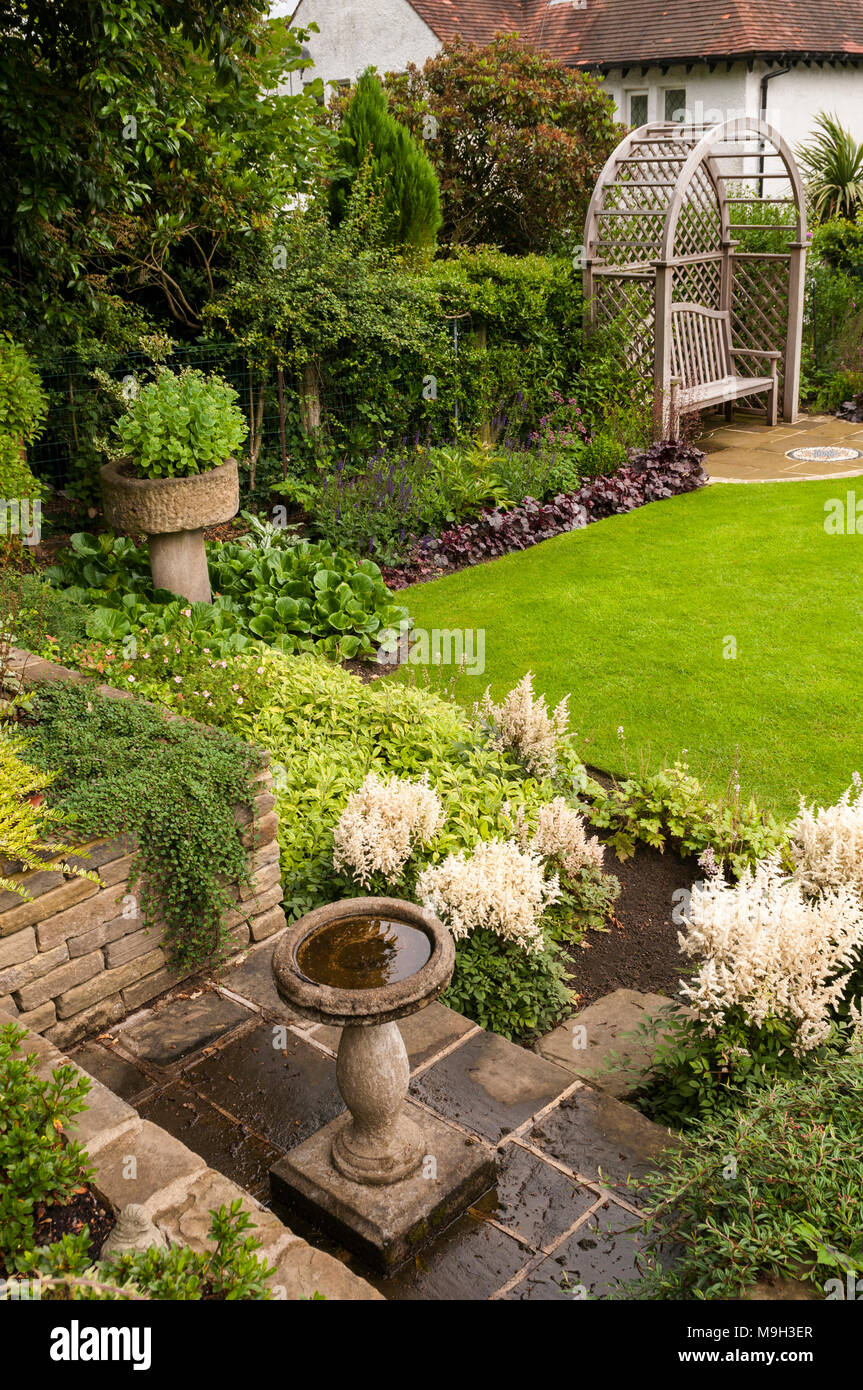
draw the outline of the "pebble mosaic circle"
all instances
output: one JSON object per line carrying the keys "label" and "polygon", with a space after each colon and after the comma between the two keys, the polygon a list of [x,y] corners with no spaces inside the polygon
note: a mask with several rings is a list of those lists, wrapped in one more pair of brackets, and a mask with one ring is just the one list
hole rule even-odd
{"label": "pebble mosaic circle", "polygon": [[859,450],[834,446],[819,446],[815,447],[800,448],[789,451],[786,455],[790,459],[813,462],[826,462],[850,460],[863,457],[863,451]]}

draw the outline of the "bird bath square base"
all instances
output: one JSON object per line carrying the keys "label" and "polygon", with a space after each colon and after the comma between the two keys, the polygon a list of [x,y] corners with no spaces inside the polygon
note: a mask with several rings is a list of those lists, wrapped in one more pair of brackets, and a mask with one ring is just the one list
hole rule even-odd
{"label": "bird bath square base", "polygon": [[296,1211],[360,1255],[370,1267],[388,1273],[400,1267],[497,1182],[493,1150],[408,1102],[403,1111],[421,1127],[428,1155],[417,1174],[387,1186],[362,1185],[345,1178],[332,1166],[331,1155],[334,1136],[351,1118],[343,1114],[295,1148],[270,1169],[270,1185],[275,1200]]}

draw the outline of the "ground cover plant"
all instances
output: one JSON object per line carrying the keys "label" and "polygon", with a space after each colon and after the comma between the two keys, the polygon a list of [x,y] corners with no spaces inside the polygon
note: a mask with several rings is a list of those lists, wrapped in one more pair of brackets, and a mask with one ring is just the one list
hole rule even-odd
{"label": "ground cover plant", "polygon": [[648,770],[670,766],[682,753],[712,799],[755,799],[782,819],[795,811],[800,793],[829,805],[839,796],[857,762],[863,729],[858,694],[863,671],[854,625],[845,620],[854,537],[827,535],[823,523],[830,500],[855,488],[855,480],[837,482],[711,487],[609,519],[500,560],[410,588],[410,612],[418,629],[485,630],[485,672],[460,676],[455,698],[469,709],[488,684],[497,699],[529,668],[552,704],[571,691],[571,717],[584,761],[624,778],[631,771],[626,748],[638,748]]}
{"label": "ground cover plant", "polygon": [[[460,568],[517,551],[611,515],[625,513],[643,505],[700,488],[707,482],[700,450],[676,441],[663,441],[639,453],[630,454],[620,445],[622,457],[588,459],[589,447],[578,446],[580,462],[598,475],[581,481],[575,491],[550,497],[544,502],[529,495],[519,504],[483,509],[476,519],[442,531],[440,537],[427,537],[413,547],[406,565],[388,572],[388,576],[400,586],[422,576],[422,567],[429,564],[443,570]],[[607,475],[600,470],[607,462],[611,470]]]}
{"label": "ground cover plant", "polygon": [[140,701],[131,702],[99,696],[86,685],[59,685],[38,690],[27,703],[30,740],[28,755],[39,768],[59,768],[46,790],[49,806],[70,833],[87,835],[136,833],[139,842],[130,883],[138,898],[143,928],[163,927],[171,959],[186,970],[218,954],[222,941],[222,922],[235,905],[227,884],[249,884],[249,871],[234,812],[237,805],[251,811],[261,756],[226,732],[165,719],[160,711]]}
{"label": "ground cover plant", "polygon": [[94,537],[80,532],[71,537],[70,548],[46,574],[72,602],[93,605],[85,625],[88,637],[117,645],[143,629],[152,636],[172,630],[182,615],[189,616],[191,630],[217,654],[239,650],[258,638],[285,651],[317,650],[344,659],[373,655],[380,634],[409,620],[406,608],[393,602],[376,563],[324,543],[300,542],[288,530],[253,536],[243,542],[210,543],[207,560],[215,598],[213,603],[188,605],[168,591],[153,591],[146,548],[106,532]]}

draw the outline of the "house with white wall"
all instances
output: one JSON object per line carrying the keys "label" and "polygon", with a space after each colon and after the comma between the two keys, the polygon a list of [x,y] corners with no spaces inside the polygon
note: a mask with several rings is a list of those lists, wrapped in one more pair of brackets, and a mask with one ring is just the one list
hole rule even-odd
{"label": "house with white wall", "polygon": [[370,64],[382,72],[404,70],[409,63],[421,65],[458,34],[468,42],[488,43],[498,31],[512,32],[578,70],[600,76],[616,102],[618,118],[630,125],[671,118],[710,122],[741,114],[762,114],[793,145],[807,138],[820,111],[832,112],[859,139],[863,139],[863,0],[654,0],[298,0],[275,0],[272,11],[303,27],[315,21],[320,29],[308,42],[311,65],[302,76],[307,81],[320,76],[327,86],[349,84]]}

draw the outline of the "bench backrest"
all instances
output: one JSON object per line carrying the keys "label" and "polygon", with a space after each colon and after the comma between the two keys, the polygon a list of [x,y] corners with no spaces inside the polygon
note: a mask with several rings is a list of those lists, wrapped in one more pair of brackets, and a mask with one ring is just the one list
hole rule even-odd
{"label": "bench backrest", "polygon": [[671,306],[671,345],[672,375],[680,379],[684,388],[696,387],[720,380],[733,375],[729,311],[712,310],[693,302],[682,302]]}

